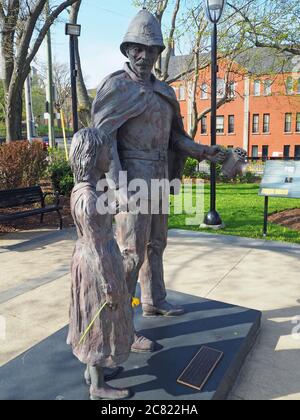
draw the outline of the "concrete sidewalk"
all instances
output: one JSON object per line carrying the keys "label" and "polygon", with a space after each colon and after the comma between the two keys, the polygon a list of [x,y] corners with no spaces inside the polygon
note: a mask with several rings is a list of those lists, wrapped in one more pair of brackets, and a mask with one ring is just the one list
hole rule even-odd
{"label": "concrete sidewalk", "polygon": [[[165,256],[165,266],[166,284],[169,289],[259,310],[263,312],[262,332],[255,347],[251,353],[230,398],[235,399],[300,399],[300,373],[298,369],[300,350],[300,336],[292,336],[293,329],[300,331],[296,324],[292,323],[295,317],[299,316],[298,326],[300,323],[300,288],[299,283],[300,261],[300,247],[286,244],[193,232],[173,230],[169,234],[169,244]],[[70,289],[69,266],[74,244],[75,232],[72,228],[61,232],[53,231],[20,232],[0,237],[0,262],[1,266],[0,283],[0,365],[4,364],[55,332],[68,323],[68,310]],[[1,325],[6,324],[6,338],[1,337]]]}

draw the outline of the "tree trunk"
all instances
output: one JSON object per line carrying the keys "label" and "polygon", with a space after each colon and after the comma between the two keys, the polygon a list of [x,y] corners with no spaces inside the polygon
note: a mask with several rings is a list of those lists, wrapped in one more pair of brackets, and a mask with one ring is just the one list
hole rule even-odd
{"label": "tree trunk", "polygon": [[22,139],[22,96],[23,88],[19,87],[13,95],[8,95],[6,98],[6,114],[5,118],[6,126],[6,142],[9,143],[12,141]]}
{"label": "tree trunk", "polygon": [[[75,53],[77,72],[77,88],[79,111],[78,113],[80,122],[83,127],[89,127],[91,123],[91,108],[92,104],[90,99],[88,93],[84,80],[82,70],[80,57],[79,48],[78,38],[76,38],[75,43]],[[77,24],[78,17],[79,11],[81,4],[81,0],[78,0],[78,2],[74,3],[71,8],[70,19],[70,23]]]}
{"label": "tree trunk", "polygon": [[83,75],[82,70],[80,56],[79,52],[78,39],[76,39],[75,44],[75,53],[77,69],[77,88],[79,108],[79,119],[83,127],[89,127],[91,124],[91,108],[92,104],[85,84]]}

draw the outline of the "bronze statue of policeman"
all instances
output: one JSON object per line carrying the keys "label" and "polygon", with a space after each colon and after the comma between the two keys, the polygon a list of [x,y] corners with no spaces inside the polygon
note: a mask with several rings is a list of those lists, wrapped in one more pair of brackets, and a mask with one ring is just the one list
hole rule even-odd
{"label": "bronze statue of policeman", "polygon": [[[121,45],[121,51],[129,60],[122,70],[108,76],[100,85],[93,105],[92,114],[94,126],[105,130],[110,137],[113,144],[113,159],[107,179],[115,189],[121,191],[124,186],[119,184],[119,172],[127,171],[128,183],[134,179],[143,179],[150,186],[153,179],[181,179],[185,160],[188,156],[200,160],[209,160],[215,163],[224,160],[224,152],[218,146],[210,147],[195,143],[184,130],[179,105],[174,90],[167,83],[159,81],[151,72],[159,56],[165,48],[161,28],[155,17],[143,8],[133,20]],[[183,308],[174,306],[166,300],[163,263],[163,254],[167,244],[168,215],[161,211],[157,214],[138,214],[129,211],[116,214],[116,238],[122,254],[129,292],[134,296],[138,279],[141,285],[142,303],[144,316],[181,316],[184,312]],[[137,333],[131,350],[138,352],[154,351],[154,343]],[[151,196],[147,196],[149,206],[151,210]]]}

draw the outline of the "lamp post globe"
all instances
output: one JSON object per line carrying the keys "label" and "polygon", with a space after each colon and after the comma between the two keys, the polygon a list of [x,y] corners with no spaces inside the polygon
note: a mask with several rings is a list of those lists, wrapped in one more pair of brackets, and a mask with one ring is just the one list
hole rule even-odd
{"label": "lamp post globe", "polygon": [[204,3],[206,14],[208,18],[211,23],[218,23],[222,16],[226,3],[227,0],[204,0]]}

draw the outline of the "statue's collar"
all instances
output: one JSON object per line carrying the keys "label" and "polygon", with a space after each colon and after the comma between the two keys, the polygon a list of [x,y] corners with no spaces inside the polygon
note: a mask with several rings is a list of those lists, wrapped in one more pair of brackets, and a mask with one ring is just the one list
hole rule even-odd
{"label": "statue's collar", "polygon": [[[151,87],[151,85],[150,85],[138,77],[133,71],[130,66],[129,62],[126,62],[124,66],[124,70],[129,76],[133,81],[137,82],[142,85],[149,87]],[[156,79],[154,75],[152,73],[151,76],[151,83],[152,85],[155,83]]]}

